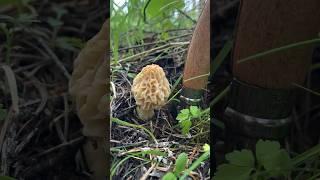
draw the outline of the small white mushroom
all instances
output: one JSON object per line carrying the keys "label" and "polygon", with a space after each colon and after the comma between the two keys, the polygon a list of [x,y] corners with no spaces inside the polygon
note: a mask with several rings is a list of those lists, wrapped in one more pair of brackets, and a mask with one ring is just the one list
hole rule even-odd
{"label": "small white mushroom", "polygon": [[166,104],[168,98],[170,94],[170,88],[169,83],[162,68],[158,65],[152,64],[153,65],[148,65],[142,69],[142,71],[137,75],[133,81],[132,89],[131,89],[136,102],[137,108],[136,107],[137,113],[140,119],[145,120],[151,119],[154,115],[154,110],[159,109]]}

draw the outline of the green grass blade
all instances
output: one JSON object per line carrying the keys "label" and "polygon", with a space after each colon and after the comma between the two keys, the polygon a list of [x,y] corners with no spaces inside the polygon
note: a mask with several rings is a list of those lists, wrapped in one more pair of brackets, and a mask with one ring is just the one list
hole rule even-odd
{"label": "green grass blade", "polygon": [[272,54],[285,50],[289,49],[306,45],[320,42],[320,38],[316,38],[314,39],[303,41],[298,42],[283,46],[269,50],[253,55],[239,60],[237,63],[239,64],[240,63],[247,62],[251,60],[271,54]]}
{"label": "green grass blade", "polygon": [[213,61],[212,65],[211,74],[214,75],[217,70],[225,59],[231,50],[233,46],[233,40],[231,40],[227,41],[227,42],[219,53]]}
{"label": "green grass blade", "polygon": [[320,96],[320,93],[312,90],[308,88],[307,88],[295,83],[293,83],[293,85],[305,90],[306,91],[315,95]]}
{"label": "green grass blade", "polygon": [[320,144],[319,144],[315,146],[301,154],[293,158],[292,161],[293,166],[296,167],[299,165],[300,165],[305,161],[315,156],[320,155]]}
{"label": "green grass blade", "polygon": [[184,180],[190,173],[192,171],[198,167],[199,165],[210,157],[210,151],[208,151],[204,153],[194,162],[192,164],[188,169],[184,171],[184,174],[178,179],[180,180]]}
{"label": "green grass blade", "polygon": [[140,125],[137,125],[129,123],[125,121],[123,121],[117,118],[113,118],[112,116],[112,121],[118,124],[129,127],[138,128],[144,130],[147,134],[151,135],[150,136],[157,145],[158,143],[154,135],[147,129]]}

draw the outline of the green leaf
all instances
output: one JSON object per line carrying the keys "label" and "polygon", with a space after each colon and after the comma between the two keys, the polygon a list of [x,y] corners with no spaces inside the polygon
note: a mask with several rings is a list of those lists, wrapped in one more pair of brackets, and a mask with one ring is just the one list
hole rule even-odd
{"label": "green leaf", "polygon": [[192,122],[189,120],[182,120],[184,121],[180,121],[180,125],[182,129],[182,134],[185,135],[188,133],[189,133],[190,127],[192,126]]}
{"label": "green leaf", "polygon": [[17,180],[15,178],[7,176],[0,176],[0,180]]}
{"label": "green leaf", "polygon": [[64,15],[68,13],[68,11],[64,8],[62,6],[54,5],[52,9],[53,9],[53,11],[57,14],[57,18],[60,18]]}
{"label": "green leaf", "polygon": [[280,149],[280,145],[279,142],[267,140],[266,141],[262,140],[259,140],[256,145],[256,154],[257,160],[260,165],[264,165],[268,160],[266,160],[266,157],[271,156],[273,156],[278,153]]}
{"label": "green leaf", "polygon": [[135,78],[137,74],[135,73],[129,73],[127,74],[128,76],[129,77],[133,79]]}
{"label": "green leaf", "polygon": [[190,112],[189,109],[183,109],[179,112],[183,114],[188,114],[189,116]]}
{"label": "green leaf", "polygon": [[189,116],[189,114],[184,114],[180,113],[180,115],[179,113],[176,119],[180,121],[188,120]]}
{"label": "green leaf", "polygon": [[[161,151],[156,149],[157,150],[144,150],[140,152],[142,153],[138,152],[140,153],[136,153],[138,155],[139,154],[146,155],[146,154],[150,155],[163,156],[161,157],[167,156],[167,153]],[[136,154],[134,153],[132,153],[134,154]]]}
{"label": "green leaf", "polygon": [[209,152],[210,150],[210,145],[206,144],[203,145],[203,149],[205,152]]}
{"label": "green leaf", "polygon": [[254,166],[254,157],[252,152],[248,150],[243,150],[239,151],[235,151],[227,154],[226,157],[226,158],[230,163],[231,164],[239,166],[247,166],[253,168]]}
{"label": "green leaf", "polygon": [[283,149],[279,151],[277,151],[279,152],[271,156],[267,156],[265,159],[264,164],[263,164],[266,170],[267,171],[269,172],[271,176],[276,177],[283,175],[283,176],[287,176],[287,174],[291,171],[292,167],[292,163],[288,153],[284,150]]}
{"label": "green leaf", "polygon": [[19,3],[19,0],[0,0],[0,6],[10,5],[14,5]]}
{"label": "green leaf", "polygon": [[269,174],[273,177],[277,177],[283,175],[285,176],[291,171],[292,167],[292,163],[288,153],[283,149],[280,149],[280,145],[279,142],[266,140],[267,141],[259,140],[256,145],[256,156],[259,164],[263,166]]}
{"label": "green leaf", "polygon": [[194,118],[198,118],[200,116],[201,112],[201,110],[196,106],[190,106],[190,112]]}
{"label": "green leaf", "polygon": [[55,19],[51,17],[49,17],[47,21],[48,22],[50,26],[54,27],[58,27],[63,25],[63,22],[57,19]]}
{"label": "green leaf", "polygon": [[214,177],[213,176],[213,180],[248,180],[250,179],[250,175],[253,170],[253,168],[251,167],[242,166],[238,166],[230,164],[224,164],[219,166],[218,165],[217,171]]}
{"label": "green leaf", "polygon": [[69,41],[69,39],[62,37],[58,37],[60,38],[56,38],[55,42],[55,46],[66,50],[73,51],[77,51],[77,50]]}
{"label": "green leaf", "polygon": [[162,180],[177,180],[177,177],[171,172],[167,173],[164,177],[163,175]]}
{"label": "green leaf", "polygon": [[161,13],[165,13],[168,14],[174,10],[177,9],[183,8],[184,6],[185,5],[183,0],[151,0],[149,4],[146,10],[146,11],[150,18],[153,18],[161,14]]}
{"label": "green leaf", "polygon": [[189,115],[190,113],[189,109],[182,109],[178,115],[176,119],[180,121],[187,120],[189,119]]}
{"label": "green leaf", "polygon": [[186,167],[186,166],[188,159],[188,155],[186,153],[182,153],[180,154],[179,154],[178,158],[177,158],[175,166],[175,170],[174,172],[176,176],[180,176],[179,175]]}

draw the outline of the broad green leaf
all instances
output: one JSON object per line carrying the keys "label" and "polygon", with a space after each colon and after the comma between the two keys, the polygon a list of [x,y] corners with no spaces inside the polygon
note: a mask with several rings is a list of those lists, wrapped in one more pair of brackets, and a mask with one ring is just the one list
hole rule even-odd
{"label": "broad green leaf", "polygon": [[185,170],[188,159],[188,155],[186,153],[182,153],[180,154],[179,154],[178,158],[177,158],[175,166],[175,170],[174,172],[176,176],[180,176],[178,175],[184,170]]}
{"label": "broad green leaf", "polygon": [[164,177],[163,175],[162,180],[177,180],[177,177],[171,172],[167,173]]}
{"label": "broad green leaf", "polygon": [[249,167],[254,168],[254,157],[252,152],[248,150],[243,150],[239,151],[235,151],[227,154],[226,157],[226,158],[230,163],[231,164],[239,166],[245,166]]}
{"label": "broad green leaf", "polygon": [[157,16],[162,13],[166,13],[167,14],[171,11],[177,9],[183,8],[184,6],[184,1],[182,0],[151,0],[149,4],[146,10],[146,11],[150,18],[153,18]]}
{"label": "broad green leaf", "polygon": [[261,140],[259,140],[256,145],[256,154],[257,160],[260,165],[264,165],[264,162],[265,164],[267,160],[265,160],[267,156],[272,156],[278,153],[280,149],[280,145],[279,142],[266,140],[267,141]]}
{"label": "broad green leaf", "polygon": [[218,166],[216,174],[215,172],[215,177],[214,175],[213,180],[248,180],[250,179],[250,175],[253,170],[253,168],[251,167],[242,166],[238,166],[230,164],[225,164]]}
{"label": "broad green leaf", "polygon": [[283,149],[279,151],[275,154],[274,155],[265,157],[264,162],[264,168],[269,172],[271,176],[276,177],[281,176],[281,175],[285,176],[291,171],[292,167],[292,163],[288,153],[284,150]]}
{"label": "broad green leaf", "polygon": [[179,112],[185,114],[189,114],[190,113],[189,109],[183,109]]}
{"label": "broad green leaf", "polygon": [[179,113],[176,119],[180,121],[188,120],[189,118],[189,114],[187,114]]}
{"label": "broad green leaf", "polygon": [[200,116],[201,112],[201,110],[196,106],[190,106],[190,112],[194,118],[198,118]]}

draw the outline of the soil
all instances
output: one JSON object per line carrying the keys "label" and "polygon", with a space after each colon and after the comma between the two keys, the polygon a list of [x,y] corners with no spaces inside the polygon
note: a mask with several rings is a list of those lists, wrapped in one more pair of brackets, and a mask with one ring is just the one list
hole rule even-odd
{"label": "soil", "polygon": [[[68,93],[68,81],[73,69],[73,62],[85,42],[98,32],[108,13],[107,2],[99,0],[74,0],[66,1],[55,0],[51,1],[31,1],[22,7],[10,5],[5,8],[0,8],[0,22],[5,23],[12,32],[12,37],[10,42],[3,31],[0,32],[0,66],[7,64],[9,71],[13,72],[16,82],[9,80],[17,85],[17,91],[7,85],[7,78],[13,77],[1,71],[0,82],[0,102],[8,113],[2,124],[2,129],[0,141],[1,157],[1,168],[2,174],[20,179],[44,180],[67,179],[88,179],[89,172],[84,165],[81,145],[84,139],[81,133],[81,124],[76,114],[72,100]],[[11,97],[16,91],[18,95],[18,113],[13,105]],[[8,52],[7,43],[11,44]]]}

